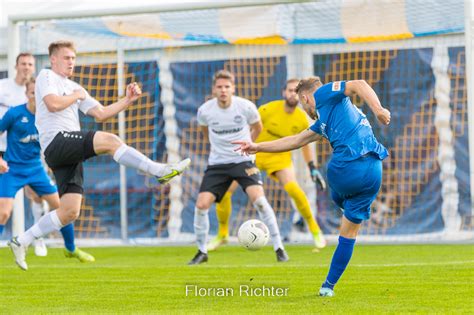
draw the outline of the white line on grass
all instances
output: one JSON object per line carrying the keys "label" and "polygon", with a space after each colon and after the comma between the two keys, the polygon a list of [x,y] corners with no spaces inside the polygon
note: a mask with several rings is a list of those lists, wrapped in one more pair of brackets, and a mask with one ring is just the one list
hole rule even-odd
{"label": "white line on grass", "polygon": [[[53,268],[58,269],[98,269],[102,268],[113,269],[125,269],[129,268],[134,269],[143,268],[150,269],[154,269],[199,268],[244,268],[266,268],[270,267],[285,268],[327,268],[329,264],[258,264],[228,265],[217,264],[219,265],[205,264],[197,266],[177,265],[161,266],[139,265],[102,265],[98,263],[92,263],[90,264],[76,264],[72,265],[56,264],[40,265],[30,264],[30,267],[37,269],[49,269]],[[383,268],[387,267],[434,266],[457,265],[470,264],[474,264],[474,260],[468,260],[464,261],[433,262],[407,263],[377,264],[350,264],[350,267],[354,268],[374,268],[379,267]],[[19,267],[13,265],[6,266],[2,266],[2,268],[7,268],[14,269]]]}

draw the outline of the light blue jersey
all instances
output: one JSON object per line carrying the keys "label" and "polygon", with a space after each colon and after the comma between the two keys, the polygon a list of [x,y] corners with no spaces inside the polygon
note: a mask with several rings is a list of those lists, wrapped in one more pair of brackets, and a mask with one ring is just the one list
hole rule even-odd
{"label": "light blue jersey", "polygon": [[41,165],[40,154],[39,135],[35,125],[35,116],[27,109],[26,104],[23,104],[9,109],[0,121],[0,133],[7,131],[7,150],[3,159],[9,163],[35,165]]}
{"label": "light blue jersey", "polygon": [[0,132],[7,132],[7,150],[4,156],[4,160],[8,162],[9,168],[8,172],[0,175],[0,198],[14,198],[17,191],[26,185],[28,185],[40,196],[52,194],[57,192],[57,187],[47,174],[41,162],[40,155],[40,148],[38,132],[35,126],[35,116],[26,108],[26,104],[9,109],[0,121]]}
{"label": "light blue jersey", "polygon": [[380,189],[382,177],[382,160],[388,156],[388,150],[376,140],[369,122],[366,117],[350,100],[344,93],[346,84],[343,80],[326,84],[319,88],[314,94],[318,119],[309,129],[328,139],[334,151],[332,158],[328,165],[328,181],[331,191],[332,198],[337,205],[344,210],[344,216],[352,222],[358,224],[370,218],[370,207]]}
{"label": "light blue jersey", "polygon": [[332,159],[340,161],[353,161],[368,153],[373,152],[381,161],[389,155],[386,148],[377,141],[374,135],[370,124],[366,117],[351,101],[349,97],[344,94],[346,84],[343,80],[322,85],[314,94],[316,102],[316,108],[319,118],[309,129],[323,136],[328,139],[334,151]]}

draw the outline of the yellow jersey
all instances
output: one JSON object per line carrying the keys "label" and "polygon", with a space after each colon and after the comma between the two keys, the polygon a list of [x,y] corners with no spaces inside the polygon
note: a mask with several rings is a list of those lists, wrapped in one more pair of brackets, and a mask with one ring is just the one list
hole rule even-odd
{"label": "yellow jersey", "polygon": [[[292,114],[285,111],[285,100],[276,100],[268,103],[264,105],[260,106],[258,110],[260,114],[263,128],[255,142],[273,141],[284,137],[297,134],[309,128],[309,122],[306,114],[301,108],[296,107]],[[271,175],[274,172],[291,166],[291,152],[275,153],[268,153],[260,152],[256,154],[256,162],[258,167]]]}

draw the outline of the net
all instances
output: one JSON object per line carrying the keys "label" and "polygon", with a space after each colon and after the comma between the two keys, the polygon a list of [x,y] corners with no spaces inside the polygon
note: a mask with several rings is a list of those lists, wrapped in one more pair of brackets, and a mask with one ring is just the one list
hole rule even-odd
{"label": "net", "polygon": [[[154,160],[163,161],[192,157],[191,168],[170,186],[163,186],[131,170],[126,173],[128,237],[133,238],[187,240],[192,238],[194,205],[209,153],[209,145],[199,132],[195,118],[198,108],[211,92],[212,76],[217,70],[226,69],[234,73],[236,78],[236,95],[249,99],[258,106],[281,97],[281,89],[288,78],[318,75],[325,82],[344,80],[364,79],[374,88],[384,106],[392,111],[391,127],[380,126],[366,104],[356,97],[353,101],[367,115],[376,136],[389,150],[391,156],[383,162],[384,174],[382,188],[372,207],[372,217],[363,227],[361,233],[370,239],[407,240],[438,240],[447,233],[455,239],[472,236],[473,229],[469,163],[465,40],[463,36],[463,3],[434,2],[429,8],[420,1],[407,1],[404,7],[398,3],[378,2],[362,3],[320,1],[301,4],[271,5],[247,8],[192,10],[117,17],[105,17],[37,22],[27,21],[21,41],[22,48],[36,52],[41,67],[48,63],[41,43],[65,37],[76,40],[80,53],[74,79],[105,105],[111,104],[119,95],[119,80],[141,82],[143,97],[125,112],[125,141]],[[121,236],[119,166],[109,157],[97,157],[85,163],[86,193],[82,213],[76,224],[79,236],[87,238],[117,238]],[[295,166],[298,179],[310,199],[324,233],[337,234],[342,213],[333,203],[329,192],[318,192],[309,179],[307,168],[300,154],[295,153]],[[265,194],[275,210],[284,236],[295,238],[292,227],[295,210],[281,186],[264,175]],[[242,221],[257,215],[239,188],[233,197],[232,236]],[[118,135],[120,127],[116,118],[101,124],[83,116],[82,123],[84,129],[109,131]],[[320,142],[315,147],[317,162],[324,176],[331,156],[330,143]],[[374,26],[370,17],[383,16],[388,23]],[[211,234],[216,232],[215,212],[211,210]],[[119,68],[123,63],[123,77],[119,77]],[[295,236],[310,240],[309,234]]]}

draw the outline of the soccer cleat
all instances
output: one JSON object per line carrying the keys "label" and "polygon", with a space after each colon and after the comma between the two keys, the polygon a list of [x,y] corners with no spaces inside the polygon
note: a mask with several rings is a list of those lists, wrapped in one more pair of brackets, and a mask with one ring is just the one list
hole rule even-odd
{"label": "soccer cleat", "polygon": [[331,297],[335,296],[335,294],[333,290],[327,287],[321,287],[319,291],[319,296],[324,297]]}
{"label": "soccer cleat", "polygon": [[66,249],[64,249],[64,253],[65,257],[70,258],[77,258],[80,262],[85,263],[90,262],[94,262],[95,260],[95,258],[87,252],[83,251],[76,247],[76,248],[73,253]]}
{"label": "soccer cleat", "polygon": [[43,238],[38,238],[40,239],[36,239],[34,243],[34,251],[36,256],[43,257],[47,256],[47,248]]}
{"label": "soccer cleat", "polygon": [[214,251],[218,249],[219,247],[228,243],[228,237],[223,237],[218,235],[212,240],[208,243],[207,247],[208,251]]}
{"label": "soccer cleat", "polygon": [[327,242],[322,231],[320,231],[318,232],[313,234],[313,238],[315,246],[317,249],[321,249],[327,246]]}
{"label": "soccer cleat", "polygon": [[165,173],[167,174],[157,178],[157,179],[161,184],[165,184],[167,183],[173,178],[183,173],[186,168],[190,165],[191,161],[189,158],[187,158],[175,164],[170,164],[165,167],[170,170]]}
{"label": "soccer cleat", "polygon": [[208,254],[206,253],[204,253],[199,250],[198,251],[198,252],[191,261],[188,262],[188,265],[195,265],[203,263],[208,262]]}
{"label": "soccer cleat", "polygon": [[25,260],[26,257],[27,247],[26,247],[22,245],[18,242],[17,237],[13,237],[7,244],[10,248],[12,252],[15,257],[15,261],[18,266],[23,270],[28,270],[28,268],[27,264]]}
{"label": "soccer cleat", "polygon": [[289,261],[289,257],[285,250],[282,248],[280,248],[275,251],[276,253],[278,263],[279,262],[285,262]]}

